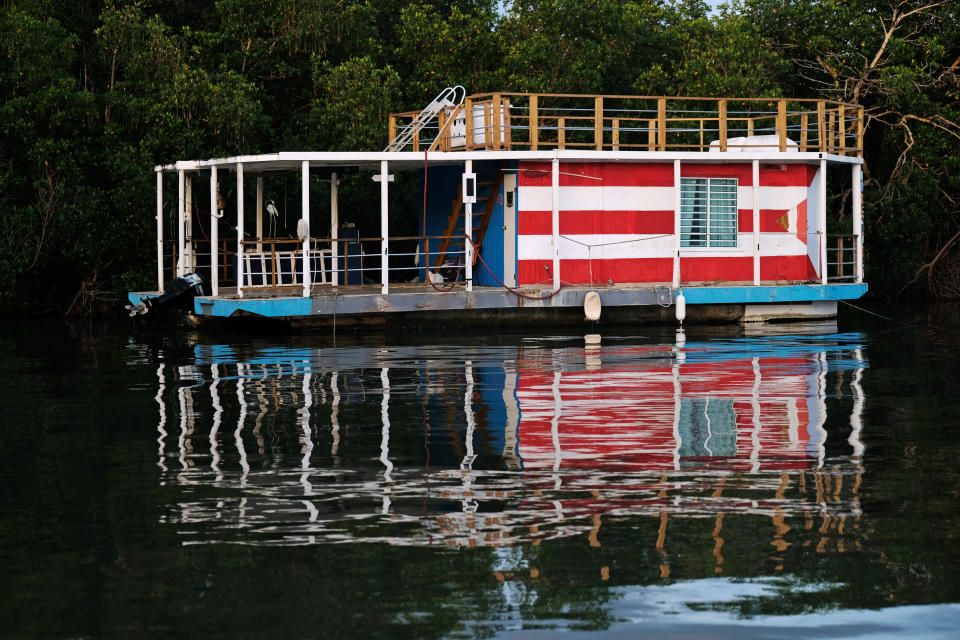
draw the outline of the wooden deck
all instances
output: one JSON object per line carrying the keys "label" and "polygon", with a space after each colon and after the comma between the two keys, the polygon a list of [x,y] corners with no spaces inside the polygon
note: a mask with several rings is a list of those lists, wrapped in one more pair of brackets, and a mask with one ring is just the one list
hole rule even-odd
{"label": "wooden deck", "polygon": [[[765,283],[757,287],[751,283],[726,283],[722,286],[686,283],[678,289],[665,284],[594,286],[565,286],[555,292],[550,289],[523,288],[524,298],[499,287],[475,287],[471,293],[460,285],[445,293],[424,285],[409,283],[392,285],[388,295],[383,295],[379,287],[316,287],[308,298],[288,287],[247,290],[243,298],[238,298],[235,290],[223,289],[220,296],[199,296],[194,299],[193,315],[198,318],[221,319],[244,317],[276,320],[305,326],[312,324],[326,325],[348,322],[361,325],[378,326],[390,323],[421,327],[433,326],[456,327],[471,325],[491,327],[503,324],[534,326],[584,321],[584,306],[588,292],[596,291],[601,301],[603,321],[628,324],[674,322],[674,300],[681,290],[687,299],[687,319],[692,321],[732,322],[771,318],[809,318],[835,316],[837,301],[860,298],[866,291],[868,285],[856,283]],[[156,292],[129,293],[130,302],[137,306],[143,299],[157,296]]]}
{"label": "wooden deck", "polygon": [[[825,100],[774,98],[727,98],[514,93],[497,93],[467,95],[463,104],[443,110],[414,137],[407,150],[454,151],[572,149],[654,151],[729,151],[766,148],[772,151],[820,152],[843,156],[863,157],[863,106]],[[402,127],[414,120],[420,111],[391,114],[389,121],[389,141],[393,143]],[[762,143],[744,144],[743,137],[770,136]]]}
{"label": "wooden deck", "polygon": [[[302,285],[243,287],[243,297],[238,297],[236,286],[220,286],[217,299],[246,300],[292,298],[302,297]],[[388,296],[413,295],[440,296],[453,294],[464,295],[468,293],[463,282],[439,284],[434,288],[429,283],[390,283]],[[310,298],[382,296],[381,286],[377,284],[332,286],[328,284],[314,284],[310,290]],[[644,283],[619,283],[611,285],[606,283],[563,285],[562,289],[566,291],[579,291],[581,295],[587,291],[649,291],[654,292],[658,289],[672,289],[671,282],[648,282]],[[683,281],[681,288],[722,287],[740,287],[755,286],[752,281],[708,282]],[[514,289],[517,293],[537,297],[545,296],[553,291],[551,283],[524,285]],[[479,295],[494,292],[512,295],[502,287],[474,285],[472,293]],[[782,281],[761,281],[759,286],[769,287],[808,284],[804,282],[788,282]],[[820,281],[808,281],[813,285],[820,286]]]}
{"label": "wooden deck", "polygon": [[[234,300],[243,299],[270,299],[296,297],[302,297],[302,286],[298,285],[244,287],[242,298],[238,297],[236,286],[220,286],[217,298]],[[381,284],[347,285],[313,284],[310,289],[311,297],[348,296],[382,296]],[[441,295],[453,293],[465,293],[464,283],[449,284],[451,283],[439,284],[434,289],[429,283],[390,283],[388,295],[413,294]],[[517,290],[534,295],[541,295],[552,290],[549,284],[533,286],[522,286]],[[473,285],[474,292],[493,291],[503,291],[499,286],[485,286]],[[655,284],[643,285],[643,288],[653,288]],[[669,287],[670,283],[662,283]]]}

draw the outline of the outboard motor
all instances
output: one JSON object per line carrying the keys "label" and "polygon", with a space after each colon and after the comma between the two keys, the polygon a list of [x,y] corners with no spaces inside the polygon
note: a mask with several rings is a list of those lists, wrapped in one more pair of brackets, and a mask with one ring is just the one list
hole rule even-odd
{"label": "outboard motor", "polygon": [[175,278],[168,283],[163,294],[157,297],[144,299],[137,305],[129,305],[125,307],[129,312],[130,318],[139,315],[144,315],[150,312],[157,313],[173,309],[187,310],[191,308],[194,297],[198,295],[204,295],[204,282],[199,274],[193,273]]}

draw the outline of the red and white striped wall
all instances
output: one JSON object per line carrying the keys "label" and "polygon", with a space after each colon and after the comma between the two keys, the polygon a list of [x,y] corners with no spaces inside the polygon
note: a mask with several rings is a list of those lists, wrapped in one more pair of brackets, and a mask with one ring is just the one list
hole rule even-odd
{"label": "red and white striped wall", "polygon": [[[560,281],[569,284],[663,282],[672,281],[675,213],[674,163],[564,162],[560,164],[559,189],[559,258]],[[760,163],[759,172],[760,279],[766,281],[798,281],[818,278],[820,262],[817,237],[819,165]],[[752,282],[754,278],[753,224],[754,188],[751,162],[721,164],[681,162],[681,177],[732,177],[738,179],[738,246],[734,248],[680,248],[680,278],[682,282],[720,281]],[[552,210],[553,206],[551,164],[543,162],[519,162],[517,203],[517,284],[526,285],[553,282]]]}
{"label": "red and white striped wall", "polygon": [[[526,469],[605,469],[662,471],[698,467],[744,471],[801,469],[815,466],[826,434],[822,430],[825,414],[814,399],[822,395],[816,375],[809,374],[820,366],[817,353],[793,357],[732,359],[719,368],[716,362],[678,364],[641,370],[553,371],[533,368],[519,371],[516,393],[522,416],[518,433],[518,451]],[[693,438],[698,449],[710,452],[710,433],[698,433],[682,403],[691,399],[703,401],[726,401],[721,407],[729,419],[727,436],[733,438],[733,446],[704,457],[684,456],[684,440]]]}

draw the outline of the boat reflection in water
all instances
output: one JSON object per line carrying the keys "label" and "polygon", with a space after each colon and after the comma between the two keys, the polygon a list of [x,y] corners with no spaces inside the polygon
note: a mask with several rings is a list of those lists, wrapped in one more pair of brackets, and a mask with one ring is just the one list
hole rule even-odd
{"label": "boat reflection in water", "polygon": [[378,542],[400,545],[504,546],[581,535],[586,544],[599,547],[604,524],[647,527],[661,576],[670,576],[670,522],[706,518],[717,574],[724,569],[724,530],[735,518],[761,518],[770,524],[756,543],[775,553],[794,543],[835,552],[858,546],[863,445],[860,439],[865,361],[858,334],[839,334],[819,326],[814,334],[787,333],[688,342],[681,331],[671,343],[644,343],[635,338],[519,339],[512,346],[447,344],[409,347],[269,348],[196,345],[192,365],[162,364],[158,369],[158,459],[162,484],[179,487],[178,499],[163,517],[191,544],[218,543],[285,545]]}

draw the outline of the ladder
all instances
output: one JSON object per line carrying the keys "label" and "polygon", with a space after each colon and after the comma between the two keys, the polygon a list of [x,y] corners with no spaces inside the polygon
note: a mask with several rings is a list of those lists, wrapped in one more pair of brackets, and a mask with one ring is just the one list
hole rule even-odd
{"label": "ladder", "polygon": [[[458,190],[457,196],[453,199],[451,213],[448,218],[443,239],[440,244],[433,262],[433,268],[437,269],[443,266],[449,256],[454,255],[459,256],[458,263],[462,264],[462,256],[465,250],[465,240],[453,238],[461,232],[470,236],[475,247],[473,261],[474,265],[482,247],[483,240],[503,185],[503,170],[499,166],[476,172],[485,174],[485,180],[478,181],[477,186],[478,191],[477,204],[482,206],[473,211],[472,229],[466,231],[462,191]],[[482,188],[484,193],[479,193]]]}
{"label": "ladder", "polygon": [[453,87],[448,87],[442,91],[407,125],[403,126],[384,151],[402,151],[413,139],[416,134],[427,125],[429,121],[436,117],[439,112],[444,109],[461,105],[465,97],[465,90],[463,86],[457,85]]}

